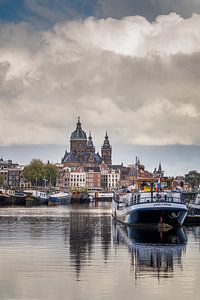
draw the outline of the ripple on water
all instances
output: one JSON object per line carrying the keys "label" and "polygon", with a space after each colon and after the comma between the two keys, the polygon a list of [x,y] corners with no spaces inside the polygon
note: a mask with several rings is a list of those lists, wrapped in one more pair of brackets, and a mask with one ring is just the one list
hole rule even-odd
{"label": "ripple on water", "polygon": [[144,236],[140,237],[141,242],[134,241],[133,236],[129,237],[126,232],[113,225],[110,214],[110,208],[76,207],[37,207],[33,208],[0,208],[0,281],[1,299],[52,299],[87,300],[108,299],[112,300],[131,299],[144,299],[153,300],[168,299],[176,294],[176,300],[185,300],[191,298],[195,300],[199,299],[199,279],[200,269],[199,258],[200,232],[197,227],[186,229],[187,242],[179,245],[165,245],[145,243]]}

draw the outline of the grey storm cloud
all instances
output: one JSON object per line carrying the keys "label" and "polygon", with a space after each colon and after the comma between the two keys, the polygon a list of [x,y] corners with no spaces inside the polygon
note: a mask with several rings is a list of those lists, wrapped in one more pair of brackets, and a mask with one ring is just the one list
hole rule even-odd
{"label": "grey storm cloud", "polygon": [[185,0],[123,0],[125,1],[117,0],[109,0],[103,1],[98,2],[102,10],[97,11],[100,12],[100,16],[106,17],[111,16],[116,18],[120,18],[129,15],[141,15],[145,17],[150,20],[154,20],[158,15],[167,14],[171,12],[175,12],[185,18],[191,17],[193,13],[200,13],[200,0],[189,0],[191,1]]}
{"label": "grey storm cloud", "polygon": [[73,127],[79,114],[85,124],[84,130],[94,130],[99,144],[106,129],[113,133],[113,142],[118,143],[147,145],[192,144],[200,144],[200,139],[198,131],[200,124],[200,89],[199,85],[200,71],[198,67],[200,60],[200,16],[194,14],[190,19],[185,19],[174,13],[164,16],[160,16],[152,23],[140,16],[133,16],[120,19],[98,19],[91,17],[81,21],[76,20],[56,25],[52,30],[35,32],[26,23],[12,24],[5,24],[0,31],[0,132],[0,145],[21,144],[60,144]]}
{"label": "grey storm cloud", "polygon": [[[89,16],[94,16],[100,18],[105,18],[109,17],[116,18],[122,18],[126,16],[131,16],[140,15],[153,22],[158,15],[167,14],[174,12],[185,18],[191,17],[193,13],[200,13],[200,0],[125,0],[75,0],[74,1],[68,0],[24,0],[24,9],[30,13],[24,17],[35,24],[38,20],[43,25],[48,23],[53,24],[72,19],[85,18]],[[19,10],[17,14],[23,14]]]}

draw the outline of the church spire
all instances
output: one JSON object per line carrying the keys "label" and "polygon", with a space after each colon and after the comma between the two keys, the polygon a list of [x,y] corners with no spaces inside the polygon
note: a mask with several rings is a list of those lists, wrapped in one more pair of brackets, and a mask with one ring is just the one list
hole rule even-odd
{"label": "church spire", "polygon": [[159,161],[159,163],[158,172],[161,173],[162,172],[161,161]]}
{"label": "church spire", "polygon": [[91,134],[91,130],[89,133],[88,140],[88,144],[87,142],[88,146],[92,146],[93,148],[93,143]]}
{"label": "church spire", "polygon": [[111,165],[112,163],[112,148],[110,144],[108,134],[106,130],[106,133],[102,148],[101,149],[102,159],[107,165]]}
{"label": "church spire", "polygon": [[82,130],[80,129],[82,129],[81,126],[80,117],[78,115],[78,120],[76,129]]}
{"label": "church spire", "polygon": [[91,154],[94,153],[95,153],[95,148],[93,144],[91,133],[91,130],[89,133],[87,144],[87,152]]}
{"label": "church spire", "polygon": [[103,145],[103,147],[110,147],[110,144],[108,134],[106,129],[106,133]]}

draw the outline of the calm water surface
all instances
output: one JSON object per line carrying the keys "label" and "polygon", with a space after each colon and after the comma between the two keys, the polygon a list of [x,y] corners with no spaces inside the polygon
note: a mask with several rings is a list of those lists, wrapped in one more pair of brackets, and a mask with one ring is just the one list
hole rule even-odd
{"label": "calm water surface", "polygon": [[89,206],[22,208],[0,208],[0,288],[1,294],[0,299],[54,299],[85,300],[108,299],[112,300],[141,299],[157,300],[175,298],[176,300],[183,299],[198,300],[200,293],[200,227],[187,227],[176,231],[162,232],[127,229],[112,223],[109,203],[100,203],[98,207],[93,204]]}

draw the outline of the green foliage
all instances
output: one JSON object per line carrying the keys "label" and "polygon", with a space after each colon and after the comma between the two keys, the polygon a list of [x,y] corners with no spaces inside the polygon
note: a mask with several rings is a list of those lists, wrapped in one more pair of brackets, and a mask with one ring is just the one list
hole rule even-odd
{"label": "green foliage", "polygon": [[56,166],[52,164],[49,163],[44,165],[44,172],[45,178],[47,181],[47,185],[50,186],[55,186],[56,182],[56,179],[58,174],[58,170]]}
{"label": "green foliage", "polygon": [[56,166],[52,164],[44,164],[41,160],[37,159],[33,159],[30,163],[30,164],[25,167],[23,171],[23,175],[26,180],[30,181],[33,186],[46,186],[44,187],[50,186],[54,186],[56,182],[56,178],[58,173]]}
{"label": "green foliage", "polygon": [[31,181],[31,184],[34,186],[42,185],[43,180],[44,176],[44,165],[42,161],[38,159],[33,159],[30,163],[30,164],[25,167],[23,171],[23,176],[24,176],[26,180]]}

